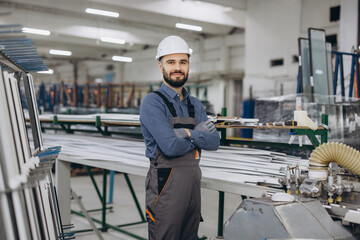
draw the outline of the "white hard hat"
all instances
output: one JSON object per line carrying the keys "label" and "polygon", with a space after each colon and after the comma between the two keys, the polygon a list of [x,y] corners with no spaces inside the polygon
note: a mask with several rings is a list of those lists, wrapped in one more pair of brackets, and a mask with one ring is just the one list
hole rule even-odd
{"label": "white hard hat", "polygon": [[189,55],[190,57],[190,52],[189,47],[185,40],[178,36],[168,36],[161,41],[158,47],[157,52],[156,59],[159,60],[160,60],[161,57],[166,55],[178,53],[185,53]]}

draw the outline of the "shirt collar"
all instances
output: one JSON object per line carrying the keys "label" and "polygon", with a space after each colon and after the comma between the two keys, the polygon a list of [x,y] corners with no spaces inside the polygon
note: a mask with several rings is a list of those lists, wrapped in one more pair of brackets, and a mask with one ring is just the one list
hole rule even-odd
{"label": "shirt collar", "polygon": [[[177,92],[164,83],[163,82],[160,88],[173,99],[178,95]],[[184,99],[188,97],[189,95],[186,89],[184,88],[182,89],[183,99]]]}

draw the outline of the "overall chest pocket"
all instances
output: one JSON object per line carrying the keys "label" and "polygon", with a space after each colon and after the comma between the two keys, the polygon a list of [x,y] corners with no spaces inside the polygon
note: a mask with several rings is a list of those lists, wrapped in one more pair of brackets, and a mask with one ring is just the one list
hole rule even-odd
{"label": "overall chest pocket", "polygon": [[158,195],[160,195],[161,194],[169,179],[171,175],[173,168],[159,168],[158,170],[157,168],[158,174]]}

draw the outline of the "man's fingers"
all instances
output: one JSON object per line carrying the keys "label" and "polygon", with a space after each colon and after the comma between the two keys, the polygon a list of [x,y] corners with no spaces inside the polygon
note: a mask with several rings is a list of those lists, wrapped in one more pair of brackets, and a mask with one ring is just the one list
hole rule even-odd
{"label": "man's fingers", "polygon": [[209,127],[209,131],[212,132],[215,130],[215,126],[213,125]]}
{"label": "man's fingers", "polygon": [[209,119],[206,121],[205,122],[206,125],[211,124],[212,124],[211,120]]}

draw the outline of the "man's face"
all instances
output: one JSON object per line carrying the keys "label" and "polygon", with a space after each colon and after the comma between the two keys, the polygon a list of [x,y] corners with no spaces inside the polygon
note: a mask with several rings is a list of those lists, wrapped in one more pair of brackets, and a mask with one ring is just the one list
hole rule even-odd
{"label": "man's face", "polygon": [[163,73],[163,77],[166,83],[173,87],[182,87],[186,82],[188,78],[189,68],[189,57],[187,54],[183,53],[179,53],[177,54],[172,54],[163,56],[159,62],[159,68],[162,73]]}

